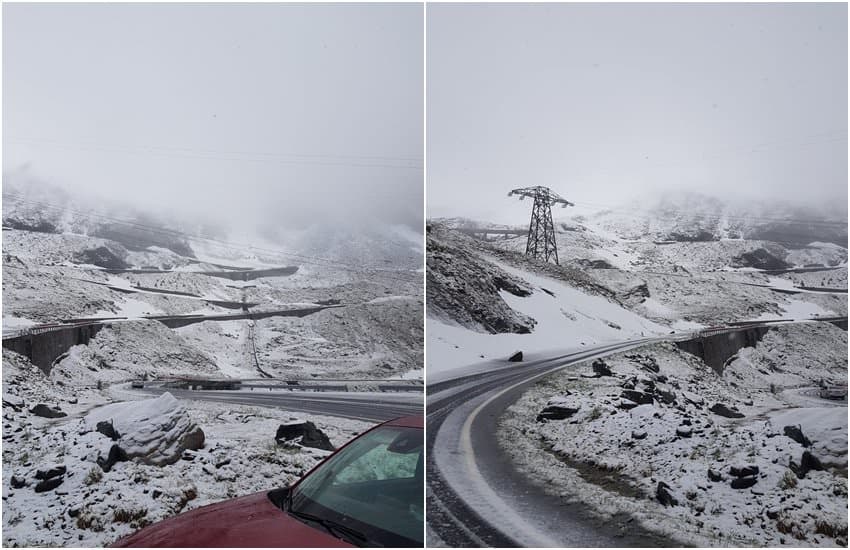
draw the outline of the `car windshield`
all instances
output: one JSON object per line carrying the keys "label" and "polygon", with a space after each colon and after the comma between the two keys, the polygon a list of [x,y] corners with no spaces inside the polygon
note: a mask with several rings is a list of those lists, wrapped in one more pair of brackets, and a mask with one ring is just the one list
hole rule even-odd
{"label": "car windshield", "polygon": [[363,435],[345,447],[300,482],[293,490],[288,513],[304,521],[317,523],[336,536],[359,546],[421,547],[423,543],[423,504],[424,498],[423,429],[384,425]]}

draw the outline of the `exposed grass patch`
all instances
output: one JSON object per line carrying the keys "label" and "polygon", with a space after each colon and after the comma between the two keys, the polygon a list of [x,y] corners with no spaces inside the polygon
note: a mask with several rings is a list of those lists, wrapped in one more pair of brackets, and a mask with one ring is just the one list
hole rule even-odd
{"label": "exposed grass patch", "polygon": [[102,470],[99,466],[95,466],[90,469],[85,478],[84,483],[89,486],[97,483],[102,480],[103,474]]}
{"label": "exposed grass patch", "polygon": [[780,480],[778,484],[779,488],[783,490],[787,490],[792,489],[796,487],[798,482],[796,475],[790,470],[786,470],[783,476]]}
{"label": "exposed grass patch", "polygon": [[136,522],[142,519],[147,515],[148,511],[146,508],[132,509],[128,510],[123,508],[120,508],[113,511],[113,523],[127,523]]}

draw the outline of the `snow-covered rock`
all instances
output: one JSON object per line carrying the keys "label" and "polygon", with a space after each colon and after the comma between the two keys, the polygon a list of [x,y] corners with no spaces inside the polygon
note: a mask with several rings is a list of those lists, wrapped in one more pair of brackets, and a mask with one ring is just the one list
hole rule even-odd
{"label": "snow-covered rock", "polygon": [[176,462],[187,449],[196,450],[204,446],[204,431],[194,423],[181,403],[167,392],[156,398],[152,399],[107,405],[93,411],[84,418],[90,429],[96,429],[98,423],[105,422],[110,423],[120,436],[117,443],[130,459],[137,459],[143,463],[155,465],[164,465]]}

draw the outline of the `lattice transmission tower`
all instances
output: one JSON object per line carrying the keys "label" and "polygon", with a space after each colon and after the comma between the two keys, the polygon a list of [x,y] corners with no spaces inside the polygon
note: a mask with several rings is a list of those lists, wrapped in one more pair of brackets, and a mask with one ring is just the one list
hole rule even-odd
{"label": "lattice transmission tower", "polygon": [[529,228],[526,251],[526,255],[549,262],[550,258],[554,258],[554,264],[559,265],[551,208],[552,204],[561,204],[563,208],[574,205],[548,188],[540,186],[515,189],[509,192],[507,196],[519,195],[521,201],[528,196],[534,200]]}

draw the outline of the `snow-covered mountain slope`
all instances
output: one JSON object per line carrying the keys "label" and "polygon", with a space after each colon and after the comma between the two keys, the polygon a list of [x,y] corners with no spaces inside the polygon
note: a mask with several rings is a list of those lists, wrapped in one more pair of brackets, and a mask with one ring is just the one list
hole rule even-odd
{"label": "snow-covered mountain slope", "polygon": [[839,205],[828,205],[818,208],[768,198],[758,201],[746,201],[725,200],[699,193],[672,191],[660,196],[647,196],[633,203],[604,210],[588,217],[588,222],[627,239],[691,241],[701,241],[727,239],[766,240],[789,246],[803,246],[815,241],[829,242],[847,248],[847,211]]}
{"label": "snow-covered mountain slope", "polygon": [[[485,334],[430,316],[427,321],[428,341],[427,372],[433,373],[495,359],[506,359],[516,351],[553,353],[560,350],[607,341],[669,333],[669,328],[646,319],[603,297],[589,294],[552,278],[537,275],[494,261],[495,265],[529,288],[527,296],[517,296],[501,290],[499,296],[512,310],[534,321],[533,329],[524,334],[509,333]],[[693,326],[683,323],[681,329]]]}
{"label": "snow-covered mountain slope", "polygon": [[[586,226],[573,226],[557,235],[561,266],[530,260],[524,255],[525,237],[497,238],[484,242],[454,228],[482,227],[481,222],[430,220],[427,246],[429,359],[428,368],[441,369],[508,355],[512,350],[539,351],[641,335],[683,331],[735,321],[839,315],[847,315],[847,295],[841,292],[841,282],[846,280],[846,267],[828,271],[836,292],[795,292],[793,280],[752,269],[734,269],[729,265],[745,252],[764,247],[780,247],[772,242],[735,240],[658,244],[648,241],[629,241],[606,232],[598,234]],[[814,245],[815,249],[846,256],[846,250],[835,245]]]}

